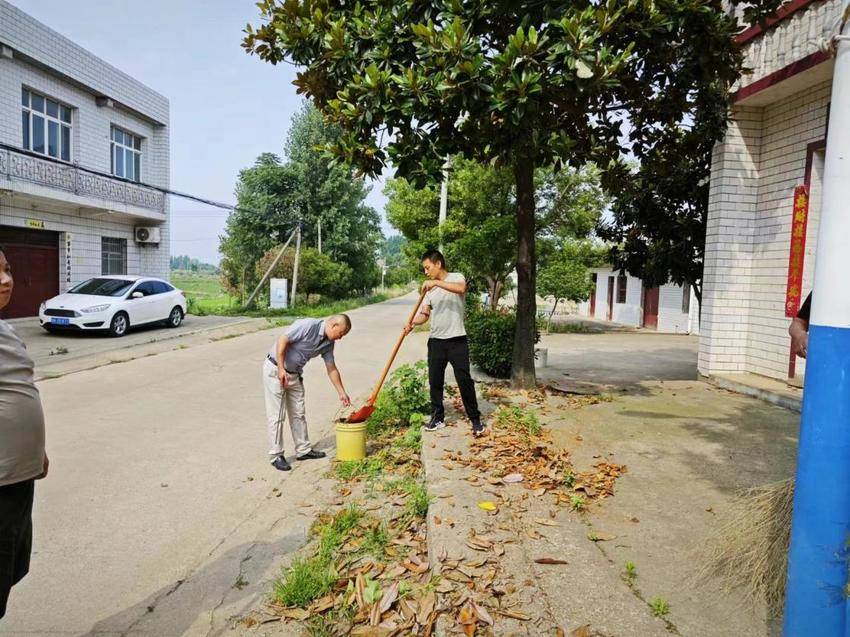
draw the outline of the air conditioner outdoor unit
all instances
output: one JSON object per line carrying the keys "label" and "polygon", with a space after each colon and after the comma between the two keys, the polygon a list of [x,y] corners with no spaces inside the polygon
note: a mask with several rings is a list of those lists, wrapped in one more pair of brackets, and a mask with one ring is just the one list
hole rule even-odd
{"label": "air conditioner outdoor unit", "polygon": [[156,227],[135,227],[135,239],[137,243],[141,243],[156,244],[160,243],[160,228]]}

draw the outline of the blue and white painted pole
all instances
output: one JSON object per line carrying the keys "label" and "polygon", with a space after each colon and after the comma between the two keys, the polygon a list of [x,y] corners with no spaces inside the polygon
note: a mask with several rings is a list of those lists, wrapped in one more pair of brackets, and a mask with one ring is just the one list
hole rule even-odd
{"label": "blue and white painted pole", "polygon": [[844,0],[842,9],[845,20],[837,44],[833,81],[827,144],[804,394],[797,465],[783,635],[787,637],[850,637],[850,605],[848,579],[850,572],[850,403],[850,27],[847,23],[850,0]]}

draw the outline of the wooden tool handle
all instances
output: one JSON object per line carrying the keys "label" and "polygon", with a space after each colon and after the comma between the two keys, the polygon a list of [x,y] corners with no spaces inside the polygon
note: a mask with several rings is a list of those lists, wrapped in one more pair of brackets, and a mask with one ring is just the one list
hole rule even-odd
{"label": "wooden tool handle", "polygon": [[[374,405],[381,388],[387,376],[397,354],[406,335],[404,328],[398,339],[380,378],[368,400],[367,405]],[[412,323],[424,299],[427,292],[423,290],[420,295],[417,303],[405,324],[405,327]]]}

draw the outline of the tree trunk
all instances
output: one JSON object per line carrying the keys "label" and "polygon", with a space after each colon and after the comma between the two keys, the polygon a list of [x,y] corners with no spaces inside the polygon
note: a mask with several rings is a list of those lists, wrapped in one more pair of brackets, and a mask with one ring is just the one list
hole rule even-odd
{"label": "tree trunk", "polygon": [[518,245],[516,268],[518,277],[517,294],[517,321],[514,344],[511,383],[514,388],[523,389],[536,389],[534,342],[536,315],[536,280],[534,174],[534,167],[532,162],[520,159],[514,166],[516,186],[517,210],[516,214]]}
{"label": "tree trunk", "polygon": [[498,310],[498,305],[504,285],[501,280],[495,280],[490,300],[490,308],[493,312]]}
{"label": "tree trunk", "polygon": [[554,314],[556,311],[559,301],[559,300],[556,296],[552,310],[549,314],[546,331],[549,335],[551,328],[551,324]]}

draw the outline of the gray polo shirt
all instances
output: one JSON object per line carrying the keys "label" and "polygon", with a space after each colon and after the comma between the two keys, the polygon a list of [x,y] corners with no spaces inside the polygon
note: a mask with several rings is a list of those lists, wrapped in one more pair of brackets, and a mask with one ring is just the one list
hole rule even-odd
{"label": "gray polo shirt", "polygon": [[44,418],[39,393],[34,382],[33,373],[34,364],[21,340],[10,325],[0,319],[0,487],[34,478],[42,473],[45,453],[45,433]]}
{"label": "gray polo shirt", "polygon": [[[285,332],[288,339],[284,364],[285,369],[291,373],[301,374],[307,362],[314,357],[321,355],[326,364],[334,364],[334,342],[328,339],[325,334],[325,320],[308,318],[295,321]],[[272,346],[268,356],[276,362],[276,353],[277,341]]]}

